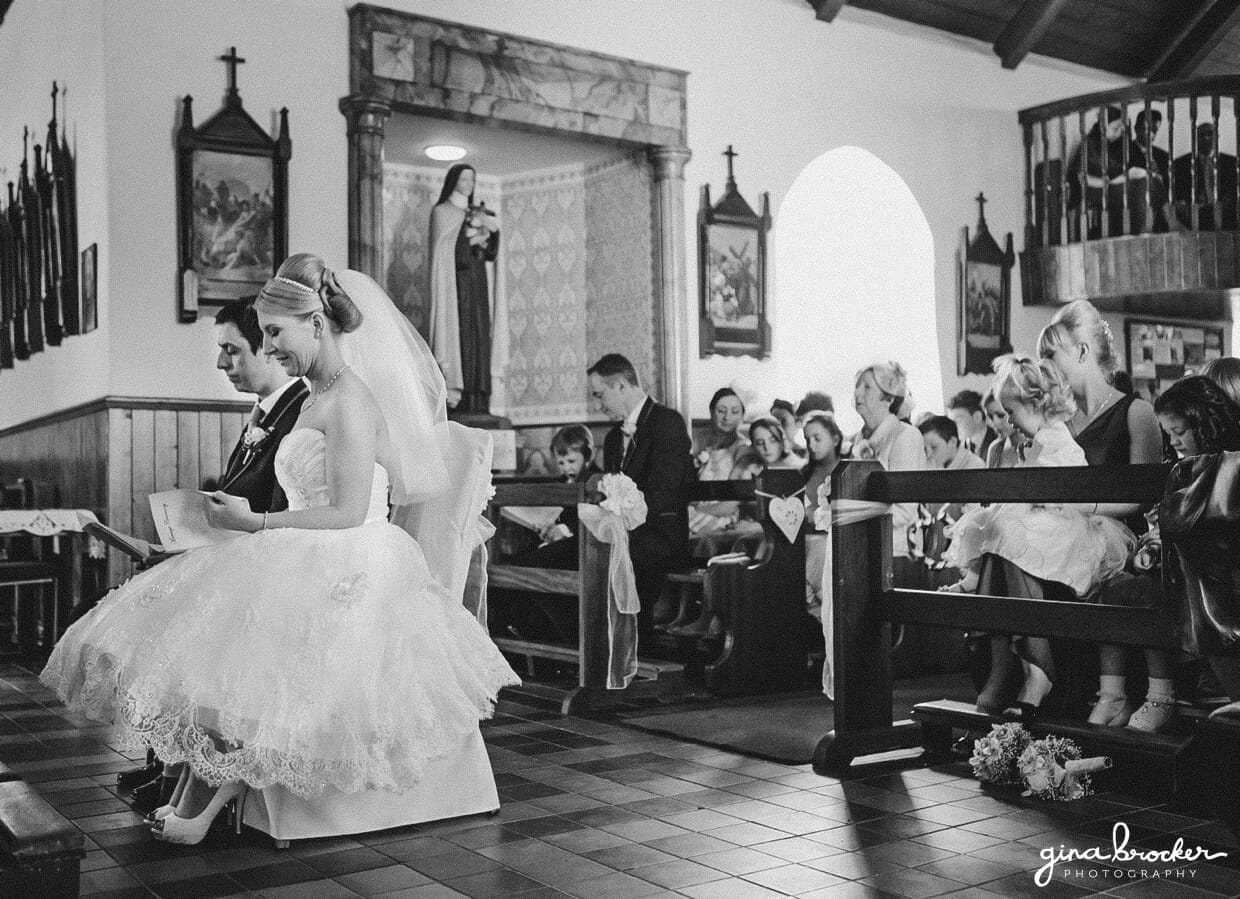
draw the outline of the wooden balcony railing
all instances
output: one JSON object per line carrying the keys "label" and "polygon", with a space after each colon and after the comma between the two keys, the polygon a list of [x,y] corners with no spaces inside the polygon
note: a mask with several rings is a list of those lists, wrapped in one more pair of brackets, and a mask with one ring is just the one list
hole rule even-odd
{"label": "wooden balcony railing", "polygon": [[1240,284],[1237,210],[1240,205],[1240,76],[1222,76],[1126,87],[1046,104],[1020,112],[1025,148],[1025,252],[1021,254],[1025,302],[1056,304],[1084,297],[1111,309],[1211,318],[1227,317],[1226,299]]}

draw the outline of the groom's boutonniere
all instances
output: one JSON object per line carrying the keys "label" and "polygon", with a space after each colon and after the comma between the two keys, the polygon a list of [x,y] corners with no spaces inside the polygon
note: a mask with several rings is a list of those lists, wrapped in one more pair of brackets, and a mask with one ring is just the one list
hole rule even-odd
{"label": "groom's boutonniere", "polygon": [[256,424],[251,424],[247,428],[243,436],[243,447],[247,453],[254,454],[264,442],[268,439],[270,432],[260,427]]}

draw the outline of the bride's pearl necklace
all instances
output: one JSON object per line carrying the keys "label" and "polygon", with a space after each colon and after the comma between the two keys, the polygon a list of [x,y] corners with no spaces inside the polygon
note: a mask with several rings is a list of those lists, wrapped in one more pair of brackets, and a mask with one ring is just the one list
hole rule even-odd
{"label": "bride's pearl necklace", "polygon": [[312,392],[307,401],[303,403],[302,410],[303,412],[310,407],[324,394],[329,391],[336,381],[344,371],[351,366],[345,364],[331,376],[321,390],[316,393]]}

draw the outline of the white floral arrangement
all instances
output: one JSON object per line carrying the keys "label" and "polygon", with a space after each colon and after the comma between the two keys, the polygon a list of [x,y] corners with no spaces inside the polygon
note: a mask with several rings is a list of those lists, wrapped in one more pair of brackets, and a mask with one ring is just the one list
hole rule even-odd
{"label": "white floral arrangement", "polygon": [[604,474],[599,483],[599,490],[606,497],[599,505],[604,510],[620,517],[626,530],[631,530],[646,522],[648,511],[644,496],[630,477],[621,473]]}
{"label": "white floral arrangement", "polygon": [[1030,743],[1023,749],[1016,766],[1027,790],[1022,795],[1057,801],[1069,801],[1092,794],[1091,773],[1111,767],[1111,759],[1104,757],[1082,759],[1079,747],[1070,739],[1050,735]]}
{"label": "white floral arrangement", "polygon": [[850,458],[862,460],[872,460],[877,458],[877,453],[872,443],[867,439],[859,437],[853,443],[850,449]]}
{"label": "white floral arrangement", "polygon": [[243,448],[248,451],[254,452],[271,436],[269,431],[260,427],[256,424],[249,424],[246,429],[243,436]]}
{"label": "white floral arrangement", "polygon": [[1032,737],[1019,722],[995,724],[987,735],[975,741],[973,754],[969,761],[975,775],[981,782],[1002,785],[1017,784],[1021,782],[1018,764],[1024,751],[1032,742]]}

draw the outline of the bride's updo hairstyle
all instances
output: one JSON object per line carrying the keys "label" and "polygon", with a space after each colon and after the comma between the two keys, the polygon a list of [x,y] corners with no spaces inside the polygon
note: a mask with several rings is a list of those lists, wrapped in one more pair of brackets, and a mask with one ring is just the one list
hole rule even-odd
{"label": "bride's updo hairstyle", "polygon": [[336,328],[345,333],[356,330],[362,323],[362,313],[339,284],[334,274],[317,255],[300,253],[291,256],[280,266],[275,276],[266,283],[259,293],[255,306],[257,310],[272,315],[299,316],[321,311]]}

